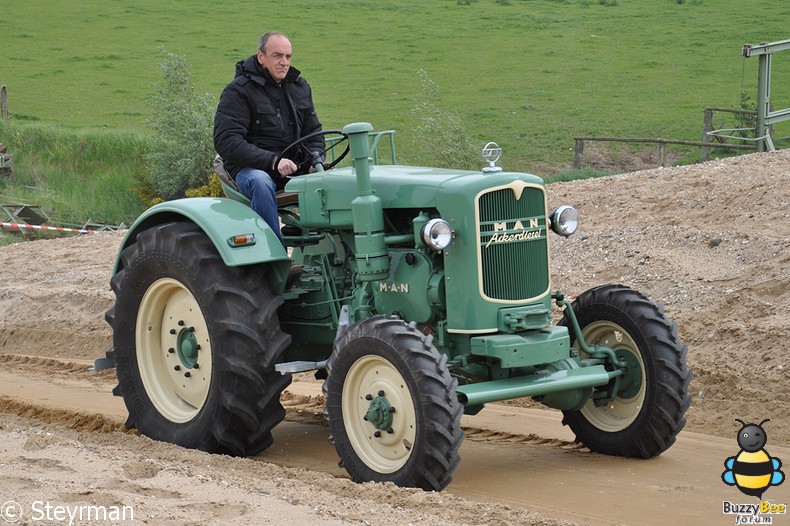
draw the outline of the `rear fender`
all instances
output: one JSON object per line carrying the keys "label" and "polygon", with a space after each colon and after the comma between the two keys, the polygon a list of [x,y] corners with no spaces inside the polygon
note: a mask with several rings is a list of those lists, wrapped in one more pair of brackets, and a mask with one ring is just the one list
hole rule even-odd
{"label": "rear fender", "polygon": [[[120,255],[123,250],[134,243],[138,234],[147,229],[172,221],[190,221],[198,225],[213,243],[226,265],[231,266],[241,266],[265,263],[272,263],[268,281],[274,293],[282,292],[290,264],[290,259],[284,247],[267,223],[249,207],[236,201],[222,198],[186,198],[160,203],[150,208],[140,215],[128,231],[121,245],[115,264],[113,274],[121,270],[123,265]],[[232,247],[228,240],[234,235],[253,234],[255,238],[254,244]]]}

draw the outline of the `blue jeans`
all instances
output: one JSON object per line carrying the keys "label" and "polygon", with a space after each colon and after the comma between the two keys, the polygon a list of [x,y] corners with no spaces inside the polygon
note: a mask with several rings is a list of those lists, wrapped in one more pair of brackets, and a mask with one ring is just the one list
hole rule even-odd
{"label": "blue jeans", "polygon": [[277,187],[276,183],[269,174],[262,170],[253,168],[243,168],[236,176],[235,181],[241,193],[250,199],[251,203],[251,208],[263,218],[265,222],[269,225],[282,243],[282,238],[275,194]]}

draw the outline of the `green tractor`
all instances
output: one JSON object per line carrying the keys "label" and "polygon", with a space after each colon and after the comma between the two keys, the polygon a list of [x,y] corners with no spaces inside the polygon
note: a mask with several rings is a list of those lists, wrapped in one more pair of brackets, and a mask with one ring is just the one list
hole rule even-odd
{"label": "green tractor", "polygon": [[[487,144],[489,165],[482,172],[375,164],[371,160],[372,125],[356,122],[339,131],[319,132],[335,138],[327,142],[351,152],[351,167],[328,169],[317,163],[315,173],[289,179],[280,203],[285,247],[243,196],[226,183],[226,198],[189,198],[155,205],[139,217],[124,238],[111,282],[117,301],[105,316],[113,330],[112,358],[129,415],[127,425],[152,438],[206,451],[236,455],[255,455],[272,444],[272,429],[286,416],[279,397],[296,372],[312,371],[324,380],[325,410],[332,441],[346,470],[355,481],[390,481],[400,486],[442,490],[460,461],[461,415],[478,413],[486,403],[528,396],[564,413],[563,421],[589,450],[614,455],[649,458],[666,451],[685,424],[691,375],[677,328],[647,297],[624,285],[604,285],[582,293],[572,303],[550,286],[548,231],[570,236],[579,224],[576,209],[565,205],[548,214],[544,181],[535,175],[504,171],[495,165],[498,148]],[[564,310],[559,324],[552,325],[552,303]],[[303,269],[297,276],[289,272],[294,261]],[[283,154],[301,146],[298,140]]]}

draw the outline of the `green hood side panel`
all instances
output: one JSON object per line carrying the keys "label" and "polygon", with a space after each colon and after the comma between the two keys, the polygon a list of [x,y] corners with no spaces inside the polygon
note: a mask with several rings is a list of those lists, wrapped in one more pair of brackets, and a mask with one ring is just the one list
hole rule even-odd
{"label": "green hood side panel", "polygon": [[[286,191],[299,193],[301,218],[303,223],[315,227],[352,228],[351,203],[358,195],[356,176],[350,167],[292,178],[286,186]],[[430,209],[436,207],[437,189],[450,180],[482,177],[479,172],[443,169],[397,166],[371,166],[371,184],[375,195],[381,200],[383,208],[417,208]]]}

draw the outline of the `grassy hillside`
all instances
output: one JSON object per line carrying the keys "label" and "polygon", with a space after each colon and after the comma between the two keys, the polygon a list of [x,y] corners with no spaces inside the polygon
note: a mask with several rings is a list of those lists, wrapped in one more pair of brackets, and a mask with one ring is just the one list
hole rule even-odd
{"label": "grassy hillside", "polygon": [[[12,119],[69,127],[144,131],[148,109],[145,102],[159,78],[160,46],[189,60],[198,91],[217,95],[232,76],[234,62],[253,53],[260,33],[274,28],[288,33],[295,46],[294,63],[313,85],[317,106],[326,128],[364,119],[379,129],[397,129],[400,159],[408,163],[419,121],[415,110],[420,89],[419,68],[441,89],[444,107],[459,114],[475,141],[497,140],[506,152],[502,162],[512,168],[535,171],[571,162],[574,135],[658,136],[695,140],[699,138],[704,106],[737,106],[741,88],[755,94],[757,59],[740,58],[742,44],[789,39],[790,3],[784,1],[696,0],[338,0],[331,2],[292,0],[287,3],[243,0],[218,4],[209,0],[137,0],[133,2],[31,0],[5,3],[0,21],[0,39],[3,55],[0,82],[8,87]],[[778,107],[790,106],[790,57],[777,57],[774,69],[774,100]]]}
{"label": "grassy hillside", "polygon": [[149,145],[149,137],[142,133],[124,130],[68,130],[51,125],[13,126],[0,122],[0,142],[5,142],[13,156],[13,177],[0,181],[0,204],[26,203],[43,207],[51,219],[49,223],[65,226],[77,226],[89,222],[119,225],[125,221],[128,225],[145,207],[137,192],[138,178],[144,171],[143,153]]}

